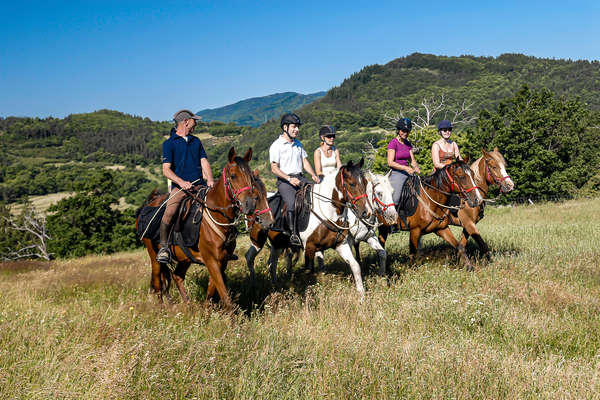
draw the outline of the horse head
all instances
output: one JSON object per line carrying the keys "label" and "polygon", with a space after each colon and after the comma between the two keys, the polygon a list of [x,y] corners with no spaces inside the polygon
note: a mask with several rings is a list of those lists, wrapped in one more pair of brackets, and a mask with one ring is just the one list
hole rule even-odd
{"label": "horse head", "polygon": [[448,183],[450,192],[457,194],[467,201],[470,207],[477,207],[483,202],[483,198],[478,187],[474,181],[472,172],[468,164],[468,157],[464,160],[466,161],[458,160],[448,165],[441,170],[440,173],[444,174]]}
{"label": "horse head", "polygon": [[488,152],[484,149],[482,149],[483,157],[485,164],[486,181],[490,184],[497,184],[501,192],[507,193],[513,190],[515,186],[513,181],[506,171],[506,161],[496,146],[492,152]]}
{"label": "horse head", "polygon": [[391,225],[397,222],[398,216],[393,200],[393,188],[386,176],[373,174],[369,170],[367,173],[368,187],[367,191],[373,207],[374,211],[385,220],[385,223]]}
{"label": "horse head", "polygon": [[274,222],[274,218],[271,209],[268,204],[266,187],[260,177],[258,169],[253,170],[254,185],[254,189],[259,193],[259,199],[257,204],[257,208],[254,214],[255,219],[264,229],[268,230],[272,226]]}
{"label": "horse head", "polygon": [[252,157],[252,150],[250,147],[242,158],[237,155],[233,146],[231,147],[228,156],[228,161],[223,170],[223,179],[225,194],[228,199],[235,205],[239,207],[244,214],[249,215],[253,215],[261,197],[254,184],[254,177],[250,169],[248,164]]}
{"label": "horse head", "polygon": [[360,218],[367,219],[371,217],[372,213],[372,208],[367,195],[367,184],[362,169],[365,160],[362,157],[357,165],[350,161],[339,169],[335,179],[336,188],[341,195],[345,202],[354,213]]}

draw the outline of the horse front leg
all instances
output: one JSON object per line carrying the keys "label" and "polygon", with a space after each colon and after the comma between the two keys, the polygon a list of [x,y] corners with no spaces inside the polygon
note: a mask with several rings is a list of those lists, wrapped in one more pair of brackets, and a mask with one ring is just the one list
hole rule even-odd
{"label": "horse front leg", "polygon": [[410,230],[409,239],[409,259],[411,264],[417,261],[418,256],[418,252],[419,242],[421,235],[421,228],[415,228]]}
{"label": "horse front leg", "polygon": [[341,257],[348,263],[350,267],[354,277],[356,288],[360,295],[362,300],[364,297],[364,288],[362,279],[360,266],[352,254],[352,250],[350,245],[347,240],[346,240],[335,249]]}
{"label": "horse front leg", "polygon": [[305,264],[304,268],[309,270],[310,272],[314,274],[315,270],[314,269],[314,259],[316,252],[316,247],[314,243],[308,240],[305,246],[304,254],[305,258]]}
{"label": "horse front leg", "polygon": [[469,219],[465,221],[460,220],[463,225],[463,230],[461,238],[460,245],[466,248],[466,244],[469,237],[471,235],[478,245],[481,252],[486,258],[487,260],[491,259],[489,251],[487,244],[482,238],[473,220]]}
{"label": "horse front leg", "polygon": [[[225,285],[222,273],[221,262],[214,258],[215,257],[211,257],[206,260],[206,264],[209,274],[209,287],[210,285],[210,281],[212,281],[222,301],[227,309],[233,309],[233,304],[225,286]],[[208,298],[209,291],[207,288],[207,300]],[[214,293],[214,289],[212,292]]]}
{"label": "horse front leg", "polygon": [[390,227],[386,225],[380,225],[378,229],[378,238],[380,245],[381,243],[382,248],[385,248],[386,241],[388,236],[390,232]]}
{"label": "horse front leg", "polygon": [[184,282],[187,271],[192,263],[188,261],[178,261],[177,265],[173,274],[173,278],[176,284],[179,291],[181,297],[184,302],[188,304],[190,303],[189,297],[185,288]]}
{"label": "horse front leg", "polygon": [[322,252],[321,251],[317,251],[316,253],[315,251],[315,258],[317,261],[318,267],[317,267],[319,271],[324,271],[324,256]]}
{"label": "horse front leg", "polygon": [[275,286],[277,285],[277,270],[278,260],[280,255],[282,251],[282,249],[278,248],[274,245],[272,245],[271,248],[269,259],[269,267],[271,278],[272,285]]}
{"label": "horse front leg", "polygon": [[[385,250],[381,245],[377,238],[372,236],[367,239],[367,243],[376,251],[378,258],[378,276],[384,276],[386,273],[387,254]],[[357,260],[359,263],[361,262]]]}
{"label": "horse front leg", "polygon": [[250,280],[253,285],[255,284],[255,272],[254,265],[255,259],[258,254],[262,249],[262,247],[257,247],[252,243],[248,249],[245,255],[246,261],[247,261],[247,265],[250,275]]}
{"label": "horse front leg", "polygon": [[465,251],[465,247],[458,243],[458,242],[454,236],[449,228],[445,228],[437,231],[435,233],[442,238],[456,249],[458,253],[461,257],[468,271],[473,271],[473,267]]}

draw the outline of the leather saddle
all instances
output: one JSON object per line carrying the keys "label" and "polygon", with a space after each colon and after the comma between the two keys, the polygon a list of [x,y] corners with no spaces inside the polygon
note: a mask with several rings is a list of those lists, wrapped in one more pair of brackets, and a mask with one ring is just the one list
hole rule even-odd
{"label": "leather saddle", "polygon": [[397,211],[404,224],[408,226],[406,218],[412,216],[416,211],[418,204],[417,194],[419,191],[419,181],[420,177],[417,175],[410,175],[404,183],[400,198],[397,207]]}
{"label": "leather saddle", "polygon": [[194,247],[197,245],[199,238],[200,226],[202,219],[204,207],[203,205],[208,187],[202,186],[192,188],[189,192],[192,196],[187,196],[181,203],[176,219],[173,226],[173,233],[171,241],[174,244],[182,244],[188,247]]}
{"label": "leather saddle", "polygon": [[[303,232],[307,228],[310,217],[311,207],[311,193],[313,184],[305,184],[296,192],[295,205],[295,209],[296,227],[298,232]],[[267,199],[275,220],[275,222],[270,230],[282,232],[289,231],[289,227],[286,220],[285,215],[287,208],[283,201],[284,200],[278,192]]]}

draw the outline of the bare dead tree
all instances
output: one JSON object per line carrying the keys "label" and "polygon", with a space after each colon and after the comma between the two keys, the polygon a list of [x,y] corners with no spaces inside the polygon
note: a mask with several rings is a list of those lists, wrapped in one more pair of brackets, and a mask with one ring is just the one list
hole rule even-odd
{"label": "bare dead tree", "polygon": [[471,115],[473,103],[468,104],[464,101],[458,105],[449,104],[444,93],[438,96],[424,97],[418,107],[412,107],[408,109],[401,109],[393,114],[387,113],[382,117],[391,130],[394,128],[397,121],[401,118],[411,118],[414,128],[409,137],[410,142],[412,143],[414,152],[419,153],[422,149],[421,144],[424,138],[424,130],[430,127],[434,127],[437,120],[444,119],[450,119],[453,125],[465,125],[469,124],[477,119],[476,115]]}
{"label": "bare dead tree", "polygon": [[26,209],[23,214],[23,219],[22,223],[18,223],[11,217],[3,217],[9,224],[7,228],[15,231],[26,232],[32,235],[35,243],[26,245],[18,249],[8,249],[5,253],[0,255],[1,261],[8,261],[26,258],[41,258],[47,260],[52,259],[52,254],[47,251],[47,241],[52,239],[47,233],[46,228],[46,220],[45,216],[37,216],[32,209]]}
{"label": "bare dead tree", "polygon": [[378,152],[377,141],[375,138],[372,138],[367,141],[363,147],[363,152],[365,161],[365,165],[366,169],[370,170],[371,169],[376,158],[377,152]]}

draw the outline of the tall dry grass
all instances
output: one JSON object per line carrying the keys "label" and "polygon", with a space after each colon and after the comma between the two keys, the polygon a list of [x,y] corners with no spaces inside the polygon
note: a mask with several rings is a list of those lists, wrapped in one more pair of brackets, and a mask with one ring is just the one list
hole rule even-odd
{"label": "tall dry grass", "polygon": [[[537,206],[486,210],[486,217],[479,225],[494,254],[492,262],[477,261],[474,274],[459,268],[453,252],[435,236],[424,237],[422,264],[408,267],[407,234],[396,234],[388,244],[392,272],[387,280],[374,276],[375,255],[364,246],[367,295],[363,304],[359,303],[348,268],[331,252],[326,253],[327,271],[313,276],[296,267],[293,279],[277,292],[269,286],[265,253],[257,261],[258,280],[253,287],[248,281],[244,264],[239,260],[228,268],[229,285],[241,309],[231,314],[203,302],[207,278],[205,267],[193,267],[186,283],[195,300],[192,305],[159,306],[148,294],[150,264],[144,251],[63,261],[10,263],[0,265],[0,398],[308,398],[400,398],[563,399],[600,398],[600,199]],[[248,243],[243,237],[237,251],[242,255]],[[469,245],[469,254],[478,255],[475,245]]]}

